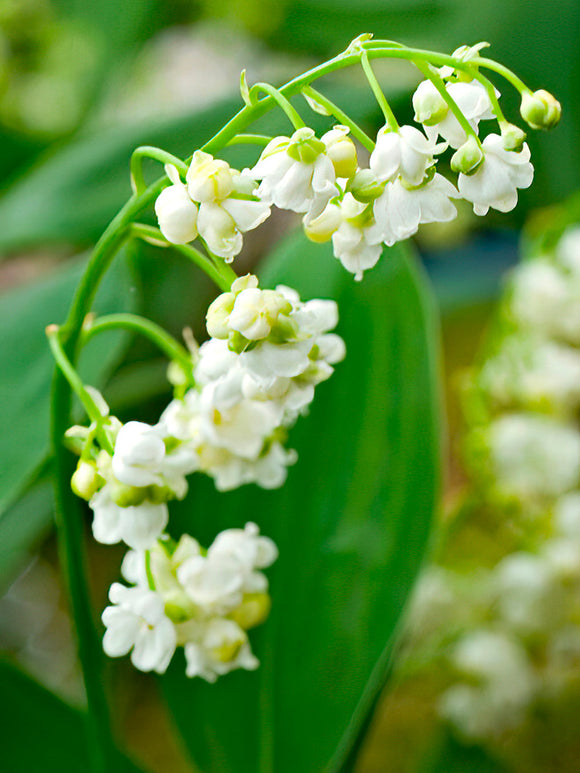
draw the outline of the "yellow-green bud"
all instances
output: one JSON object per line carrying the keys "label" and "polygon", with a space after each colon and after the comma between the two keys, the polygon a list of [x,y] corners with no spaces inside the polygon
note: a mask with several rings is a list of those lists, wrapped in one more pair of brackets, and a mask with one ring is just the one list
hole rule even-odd
{"label": "yellow-green bud", "polygon": [[255,346],[256,342],[252,342],[240,333],[237,331],[230,331],[228,338],[228,348],[233,352],[240,354],[245,351],[247,351]]}
{"label": "yellow-green bud", "polygon": [[451,167],[454,172],[469,175],[474,173],[480,165],[484,158],[484,154],[480,144],[474,135],[469,135],[466,141],[454,154],[451,159]]}
{"label": "yellow-green bud", "polygon": [[363,203],[369,203],[379,197],[383,192],[385,187],[384,183],[378,181],[370,169],[361,169],[355,175],[349,184],[347,190],[359,201]]}
{"label": "yellow-green bud", "polygon": [[538,90],[531,94],[526,92],[522,94],[522,99],[520,109],[520,113],[522,117],[531,128],[538,129],[548,129],[552,128],[559,122],[561,115],[561,105],[552,94],[544,90]]}
{"label": "yellow-green bud", "polygon": [[503,139],[504,149],[511,151],[520,151],[522,148],[526,138],[526,133],[516,125],[509,123],[504,123],[501,128],[501,135]]}
{"label": "yellow-green bud", "polygon": [[229,336],[228,320],[235,302],[235,296],[233,292],[227,292],[220,295],[215,299],[209,307],[206,316],[207,331],[212,338],[225,339]]}
{"label": "yellow-green bud", "polygon": [[110,482],[110,495],[112,499],[118,506],[123,507],[137,506],[143,503],[147,497],[148,491],[147,487],[136,487],[123,484],[116,480]]}
{"label": "yellow-green bud", "polygon": [[337,126],[323,137],[326,147],[326,152],[333,164],[337,178],[351,178],[356,172],[358,165],[356,148],[353,142],[347,135],[348,131],[347,127]]}
{"label": "yellow-green bud", "polygon": [[286,151],[293,160],[308,164],[313,164],[322,152],[326,149],[324,143],[315,137],[314,131],[307,127],[296,131],[288,145]]}
{"label": "yellow-green bud", "polygon": [[255,275],[248,274],[239,277],[231,284],[231,292],[236,295],[246,289],[252,289],[257,288],[259,283],[258,279]]}
{"label": "yellow-green bud", "polygon": [[436,90],[430,88],[426,90],[419,89],[413,96],[413,105],[415,113],[414,120],[417,122],[427,126],[432,126],[442,121],[449,111],[449,107],[446,101]]}
{"label": "yellow-green bud", "polygon": [[99,476],[95,463],[80,460],[74,473],[71,480],[71,488],[74,493],[81,498],[86,500],[90,500],[104,482],[100,475]]}
{"label": "yellow-green bud", "polygon": [[305,234],[312,242],[319,243],[323,243],[329,241],[341,224],[342,220],[339,206],[330,203],[321,214],[304,225]]}
{"label": "yellow-green bud", "polygon": [[247,630],[263,623],[267,618],[270,612],[271,606],[271,600],[269,594],[265,593],[253,593],[244,595],[242,602],[234,611],[230,613],[229,618],[238,624],[242,629]]}

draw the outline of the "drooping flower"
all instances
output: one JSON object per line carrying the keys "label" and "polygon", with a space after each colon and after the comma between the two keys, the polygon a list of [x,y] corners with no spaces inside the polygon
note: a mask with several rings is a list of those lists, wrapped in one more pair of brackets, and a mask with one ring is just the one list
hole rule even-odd
{"label": "drooping flower", "polygon": [[106,608],[101,618],[107,629],[103,639],[104,652],[111,657],[122,657],[132,650],[131,657],[133,665],[141,671],[165,672],[176,648],[177,638],[174,625],[164,612],[164,602],[159,594],[141,587],[128,588],[119,583],[115,583],[110,587],[109,597],[113,605]]}
{"label": "drooping flower", "polygon": [[410,185],[416,186],[423,182],[427,169],[434,164],[434,154],[442,150],[445,146],[438,146],[415,127],[404,125],[394,132],[387,125],[379,131],[375,148],[370,157],[370,168],[378,181],[393,181],[400,177]]}
{"label": "drooping flower", "polygon": [[126,506],[121,506],[115,502],[112,496],[113,490],[111,484],[107,484],[91,498],[89,505],[94,514],[92,528],[94,539],[103,544],[115,544],[121,541],[133,548],[139,550],[145,550],[152,546],[162,533],[168,522],[168,508],[166,502],[154,503],[144,499],[138,504]]}
{"label": "drooping flower", "polygon": [[462,197],[473,203],[475,215],[486,215],[490,207],[502,212],[511,211],[517,204],[517,189],[530,187],[533,177],[533,167],[530,161],[530,150],[525,142],[519,152],[505,150],[502,137],[496,134],[489,134],[482,143],[484,154],[483,161],[471,175],[459,174],[458,188]]}

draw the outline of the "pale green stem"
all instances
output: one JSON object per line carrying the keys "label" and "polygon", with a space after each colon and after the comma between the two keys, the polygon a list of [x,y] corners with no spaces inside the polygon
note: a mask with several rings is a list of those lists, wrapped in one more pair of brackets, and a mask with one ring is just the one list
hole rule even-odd
{"label": "pale green stem", "polygon": [[495,92],[495,88],[492,82],[478,71],[475,67],[472,72],[474,78],[483,85],[487,93],[495,115],[501,128],[502,124],[506,124],[508,123],[502,110]]}
{"label": "pale green stem", "polygon": [[322,94],[309,85],[302,89],[302,93],[311,98],[323,107],[343,125],[349,128],[353,137],[355,137],[365,148],[371,152],[374,150],[375,144],[373,141],[355,121],[350,118],[345,112],[334,103]]}
{"label": "pale green stem", "polygon": [[451,111],[465,132],[467,136],[473,136],[480,148],[481,142],[476,132],[471,125],[447,90],[443,81],[439,74],[435,72],[426,64],[415,62],[416,67],[431,81],[439,93],[448,105]]}
{"label": "pale green stem", "polygon": [[269,95],[285,113],[293,125],[296,130],[305,127],[305,124],[298,112],[291,104],[287,98],[276,88],[270,84],[263,82],[253,84],[249,91],[250,99],[253,103],[253,98],[261,91]]}
{"label": "pale green stem", "polygon": [[131,173],[131,181],[133,189],[136,195],[141,195],[146,189],[146,185],[143,174],[142,163],[144,158],[155,160],[163,164],[170,164],[174,166],[184,175],[187,173],[188,166],[180,159],[168,152],[153,146],[141,146],[134,151],[131,157],[130,167]]}
{"label": "pale green stem", "polygon": [[190,354],[184,346],[160,326],[143,317],[127,313],[121,313],[104,316],[91,322],[89,326],[84,328],[81,341],[83,346],[97,334],[114,329],[123,329],[138,333],[148,338],[171,360],[177,362],[186,374],[191,374],[192,368],[192,362]]}
{"label": "pale green stem", "polygon": [[109,453],[113,453],[113,447],[107,434],[102,427],[103,417],[95,401],[84,385],[78,373],[66,355],[60,341],[60,328],[56,325],[49,325],[46,329],[46,333],[53,356],[58,366],[72,388],[79,398],[90,419],[96,426],[96,434],[103,449]]}
{"label": "pale green stem", "polygon": [[392,131],[398,131],[399,127],[397,120],[375,76],[371,66],[367,52],[363,51],[360,59],[362,67],[376,99],[383,113],[386,122]]}
{"label": "pale green stem", "polygon": [[520,93],[532,93],[531,89],[514,73],[509,69],[503,65],[490,59],[482,57],[478,57],[469,61],[467,64],[477,66],[484,67],[493,71],[499,74],[515,87]]}
{"label": "pale green stem", "polygon": [[144,554],[144,558],[145,570],[148,586],[151,591],[156,591],[155,583],[152,571],[151,562],[151,550],[146,550]]}
{"label": "pale green stem", "polygon": [[238,144],[252,144],[265,146],[274,138],[266,135],[244,133],[246,134],[239,134],[226,143],[226,146],[232,146]]}
{"label": "pale green stem", "polygon": [[160,230],[150,225],[133,223],[131,229],[133,235],[159,246],[170,247],[186,257],[201,269],[223,291],[229,291],[233,281],[237,280],[237,275],[230,266],[218,257],[209,257],[190,245],[173,244],[167,241]]}

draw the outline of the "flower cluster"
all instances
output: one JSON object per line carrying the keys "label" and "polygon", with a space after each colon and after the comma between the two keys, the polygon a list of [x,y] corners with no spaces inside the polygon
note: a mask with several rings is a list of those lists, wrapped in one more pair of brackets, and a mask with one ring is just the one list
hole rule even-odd
{"label": "flower cluster", "polygon": [[[452,199],[463,199],[471,203],[476,215],[485,215],[491,207],[505,213],[516,207],[518,189],[527,188],[532,183],[533,169],[523,130],[505,120],[498,103],[499,92],[479,73],[476,62],[468,69],[432,68],[430,78],[420,83],[412,98],[416,120],[422,129],[409,125],[398,126],[393,116],[378,132],[375,144],[367,137],[371,150],[369,168],[359,168],[357,151],[348,126],[335,125],[319,139],[311,128],[302,125],[290,136],[278,136],[270,140],[253,167],[241,172],[201,151],[196,151],[183,184],[175,167],[167,169],[173,184],[159,195],[156,206],[161,231],[170,242],[187,243],[200,235],[212,252],[229,260],[240,252],[243,232],[255,227],[266,219],[272,206],[302,214],[305,232],[315,242],[332,241],[335,256],[358,279],[377,263],[383,248],[414,235],[421,224],[450,221],[458,214]],[[523,92],[521,115],[532,128],[549,128],[559,121],[560,106],[548,92]],[[450,168],[459,175],[453,183],[436,170],[437,157],[449,147],[454,150]],[[463,46],[452,54],[456,59],[469,65],[487,43],[471,47]],[[498,120],[500,133],[490,133],[481,141],[478,135],[480,121]],[[307,95],[312,107],[329,114]]]}
{"label": "flower cluster", "polygon": [[125,656],[130,652],[133,665],[143,671],[165,672],[178,646],[183,646],[186,660],[186,674],[190,677],[199,676],[210,682],[237,668],[252,670],[260,665],[251,650],[246,631],[264,621],[270,609],[267,578],[260,570],[271,565],[277,558],[277,546],[269,539],[259,535],[258,526],[249,522],[244,529],[229,529],[220,533],[209,548],[204,551],[195,539],[185,534],[176,544],[164,534],[149,551],[128,551],[123,562],[122,573],[131,586],[114,583],[108,595],[112,604],[105,609],[102,616],[106,629],[103,642],[104,651],[111,657]]}
{"label": "flower cluster", "polygon": [[[415,599],[413,625],[416,640],[440,639],[436,647],[447,643],[450,630],[459,633],[454,644],[447,651],[452,683],[440,696],[439,713],[468,738],[486,741],[501,740],[507,732],[525,722],[536,700],[549,700],[561,692],[580,662],[580,442],[578,373],[580,366],[580,322],[557,318],[553,288],[557,288],[560,309],[572,308],[578,284],[580,257],[580,228],[567,230],[552,253],[538,255],[515,270],[495,328],[491,352],[473,375],[466,401],[470,421],[473,474],[479,488],[476,499],[485,503],[487,518],[496,517],[493,557],[487,566],[471,567],[469,577],[459,568],[432,567],[422,578]],[[506,553],[497,557],[501,538],[509,545]]]}
{"label": "flower cluster", "polygon": [[180,179],[178,170],[173,165],[167,165],[166,170],[172,184],[163,190],[157,199],[155,209],[162,233],[169,242],[176,244],[184,244],[201,237],[210,252],[230,262],[241,251],[243,244],[243,233],[255,228],[267,219],[270,213],[270,207],[255,196],[256,182],[246,173],[231,168],[225,161],[215,159],[209,154],[199,150],[194,153],[184,184]]}
{"label": "flower cluster", "polygon": [[250,523],[243,532],[231,530],[221,533],[206,553],[191,537],[184,537],[175,546],[165,533],[169,518],[168,501],[187,495],[187,475],[199,471],[211,476],[220,491],[253,482],[267,489],[281,486],[297,453],[284,447],[287,431],[311,403],[317,385],[331,376],[334,365],[346,355],[343,339],[331,332],[339,320],[336,302],[328,300],[301,301],[296,291],[282,285],[273,290],[260,290],[256,276],[248,275],[234,281],[230,291],[217,297],[208,310],[207,327],[211,338],[192,354],[192,388],[172,401],[154,426],[134,420],[123,425],[112,415],[100,394],[90,390],[102,416],[98,426],[109,442],[100,444],[97,427],[73,427],[66,435],[82,455],[72,480],[73,491],[88,501],[93,514],[92,530],[96,540],[107,545],[122,542],[132,548],[124,563],[123,576],[135,586],[112,585],[110,596],[113,606],[106,609],[103,619],[108,628],[103,647],[110,656],[126,654],[133,648],[132,661],[141,670],[164,671],[178,643],[185,647],[188,674],[210,680],[237,667],[256,668],[257,662],[251,652],[245,631],[262,621],[269,611],[266,579],[257,569],[268,567],[276,557],[276,547]]}

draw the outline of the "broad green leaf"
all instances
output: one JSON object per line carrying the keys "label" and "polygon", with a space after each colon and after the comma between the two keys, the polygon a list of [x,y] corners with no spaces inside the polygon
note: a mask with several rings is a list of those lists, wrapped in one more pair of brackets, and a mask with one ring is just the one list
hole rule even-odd
{"label": "broad green leaf", "polygon": [[39,482],[30,489],[22,499],[14,504],[5,511],[0,518],[0,594],[14,579],[24,566],[32,557],[35,551],[49,532],[53,524],[53,493],[50,481],[44,480]]}
{"label": "broad green leaf", "polygon": [[[92,770],[86,736],[84,715],[62,701],[53,694],[15,668],[0,661],[0,702],[4,708],[0,725],[0,768],[7,773],[29,773],[34,770],[46,773],[75,773]],[[115,773],[139,773],[140,768],[120,754],[115,769]]]}
{"label": "broad green leaf", "polygon": [[172,510],[171,530],[177,535],[183,529],[209,545],[217,532],[253,520],[280,545],[280,558],[269,572],[273,602],[271,618],[250,636],[262,664],[256,673],[235,672],[210,685],[198,680],[187,680],[179,657],[162,680],[168,703],[191,754],[204,773],[316,773],[342,770],[385,678],[397,624],[423,558],[437,496],[439,472],[439,439],[436,367],[437,341],[430,298],[413,258],[404,246],[386,250],[378,267],[356,284],[327,248],[312,245],[301,235],[291,238],[268,263],[263,274],[265,286],[281,282],[297,288],[303,298],[330,297],[338,300],[341,316],[339,331],[346,339],[348,355],[329,382],[320,386],[309,416],[300,420],[289,441],[300,457],[283,488],[269,492],[250,486],[228,494],[217,494],[210,480],[195,478],[189,499]]}
{"label": "broad green leaf", "polygon": [[[51,380],[54,364],[44,333],[47,324],[63,322],[75,288],[82,272],[83,264],[75,261],[50,276],[23,287],[0,299],[0,369],[2,373],[0,384],[0,424],[6,429],[0,436],[0,514],[24,489],[48,455],[49,405]],[[130,292],[133,281],[120,256],[100,289],[95,305],[96,310],[101,313],[131,309],[135,302],[135,293]],[[126,340],[123,336],[108,335],[93,341],[83,358],[83,372],[88,382],[99,386],[119,357]]]}
{"label": "broad green leaf", "polygon": [[421,768],[421,773],[475,773],[508,773],[508,768],[502,763],[494,759],[480,746],[460,742],[450,732],[445,730],[442,734],[435,747],[430,753]]}

